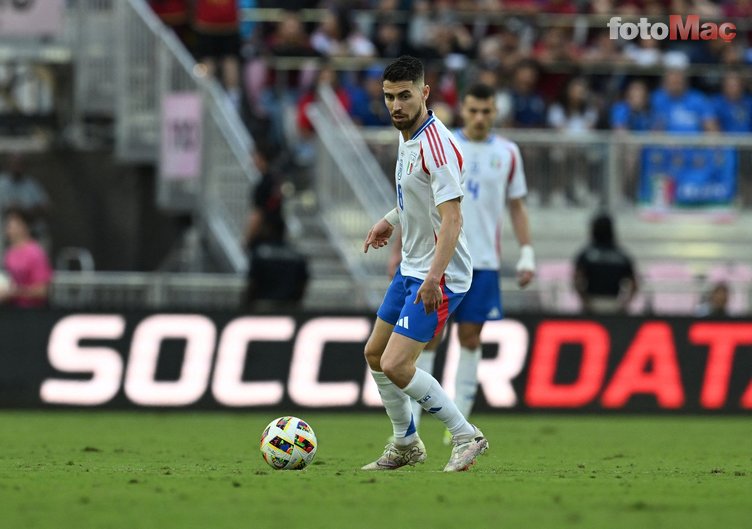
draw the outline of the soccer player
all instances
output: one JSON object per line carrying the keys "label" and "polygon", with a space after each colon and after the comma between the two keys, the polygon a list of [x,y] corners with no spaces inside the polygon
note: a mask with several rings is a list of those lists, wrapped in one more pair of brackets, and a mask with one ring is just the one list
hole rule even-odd
{"label": "soccer player", "polygon": [[440,331],[471,285],[472,265],[462,225],[461,207],[463,158],[454,135],[425,107],[430,89],[425,83],[423,66],[417,58],[402,56],[387,67],[383,76],[383,92],[393,125],[400,131],[398,159],[395,174],[398,205],[371,228],[364,242],[364,251],[385,247],[397,224],[402,226],[402,262],[386,293],[364,352],[387,413],[392,423],[394,436],[378,459],[362,468],[366,470],[388,470],[423,462],[427,453],[415,427],[410,402],[410,397],[444,423],[452,435],[453,449],[444,471],[463,471],[470,467],[479,455],[487,450],[488,443],[482,432],[468,422],[432,375],[415,367],[415,361],[427,343]]}
{"label": "soccer player", "polygon": [[[455,133],[463,153],[466,170],[462,215],[473,265],[472,285],[454,313],[460,344],[460,356],[455,382],[455,403],[464,417],[469,417],[476,396],[478,383],[477,372],[481,354],[481,332],[486,321],[501,319],[503,315],[500,291],[498,287],[500,223],[504,215],[507,200],[514,234],[521,248],[519,260],[516,267],[518,284],[524,288],[534,278],[535,266],[534,251],[531,244],[528,214],[524,201],[527,189],[522,160],[518,145],[490,132],[496,117],[495,95],[493,89],[482,84],[476,84],[467,91],[463,98],[461,110],[464,126]],[[436,348],[442,339],[438,335],[425,349],[417,361],[417,367],[432,374]],[[417,403],[413,402],[413,411],[417,428],[421,409]]]}

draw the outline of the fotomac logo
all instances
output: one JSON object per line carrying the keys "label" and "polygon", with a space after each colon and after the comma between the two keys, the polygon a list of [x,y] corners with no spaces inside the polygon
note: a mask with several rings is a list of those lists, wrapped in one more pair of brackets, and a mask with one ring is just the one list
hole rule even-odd
{"label": "fotomac logo", "polygon": [[699,15],[688,15],[685,20],[681,15],[670,15],[668,24],[661,22],[650,22],[648,18],[641,17],[638,23],[628,22],[622,22],[622,17],[611,17],[607,25],[611,39],[633,40],[637,38],[660,40],[714,40],[721,39],[727,42],[732,41],[736,36],[736,25],[730,22],[718,24],[714,22],[705,22],[701,24]]}

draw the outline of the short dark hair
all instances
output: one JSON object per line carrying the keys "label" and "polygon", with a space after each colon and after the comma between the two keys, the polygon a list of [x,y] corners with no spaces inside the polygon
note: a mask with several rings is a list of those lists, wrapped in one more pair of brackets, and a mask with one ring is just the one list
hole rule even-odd
{"label": "short dark hair", "polygon": [[31,217],[27,212],[27,211],[17,206],[10,206],[4,210],[2,214],[2,218],[6,223],[11,217],[15,217],[22,221],[27,227],[30,227],[32,221]]}
{"label": "short dark hair", "polygon": [[471,96],[483,100],[493,98],[495,97],[495,93],[494,89],[486,84],[476,83],[466,90],[465,96]]}
{"label": "short dark hair", "polygon": [[424,68],[422,62],[417,58],[407,55],[403,55],[387,66],[383,74],[383,81],[395,82],[408,81],[415,83],[424,79]]}

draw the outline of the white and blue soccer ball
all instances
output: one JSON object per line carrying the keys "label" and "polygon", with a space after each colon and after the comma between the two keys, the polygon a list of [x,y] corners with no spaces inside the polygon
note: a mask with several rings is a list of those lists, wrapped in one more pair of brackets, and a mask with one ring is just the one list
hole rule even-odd
{"label": "white and blue soccer ball", "polygon": [[260,451],[267,464],[276,470],[301,470],[308,466],[314,459],[317,449],[317,441],[315,433],[308,423],[299,418],[291,416],[284,416],[273,420],[263,431],[260,443]]}

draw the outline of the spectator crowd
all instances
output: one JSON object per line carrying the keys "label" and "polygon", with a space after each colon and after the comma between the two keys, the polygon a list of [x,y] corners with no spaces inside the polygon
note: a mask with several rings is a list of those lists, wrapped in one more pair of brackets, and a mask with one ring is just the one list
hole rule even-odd
{"label": "spectator crowd", "polygon": [[[427,63],[427,81],[432,87],[429,104],[449,123],[455,121],[460,91],[478,79],[496,88],[500,126],[520,128],[550,128],[573,134],[595,129],[680,132],[720,131],[737,133],[752,132],[752,100],[748,93],[749,76],[745,73],[752,56],[748,43],[752,2],[724,0],[417,0],[293,0],[282,2],[266,0],[150,0],[158,14],[177,30],[196,57],[218,73],[231,99],[243,113],[253,133],[277,144],[273,148],[303,144],[312,130],[304,109],[314,98],[317,85],[330,84],[355,121],[365,126],[389,126],[380,91],[380,72],[385,62],[403,54],[413,54]],[[612,40],[606,25],[610,17],[663,17],[695,13],[708,20],[735,22],[738,28],[735,40]],[[296,119],[287,119],[294,110]]]}

